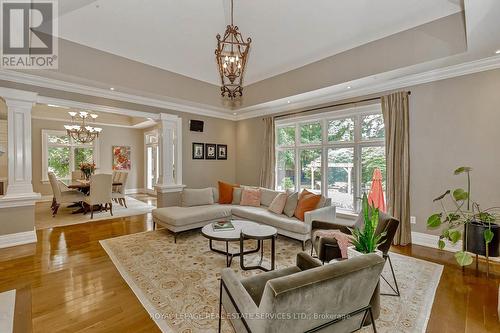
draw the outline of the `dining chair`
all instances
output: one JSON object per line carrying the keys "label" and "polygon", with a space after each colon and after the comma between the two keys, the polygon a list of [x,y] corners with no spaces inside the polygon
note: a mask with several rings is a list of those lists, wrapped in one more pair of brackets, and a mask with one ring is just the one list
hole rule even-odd
{"label": "dining chair", "polygon": [[84,194],[76,190],[61,191],[60,185],[54,173],[49,171],[48,176],[49,180],[53,193],[53,199],[51,207],[53,217],[56,215],[61,204],[66,203],[81,203],[84,198]]}
{"label": "dining chair", "polygon": [[115,183],[121,183],[121,185],[113,186],[113,188],[112,197],[114,201],[127,208],[125,196],[125,190],[128,177],[128,172],[120,172]]}
{"label": "dining chair", "polygon": [[90,183],[90,191],[89,195],[84,198],[84,205],[85,215],[90,209],[91,215],[91,219],[93,219],[93,214],[95,206],[99,205],[101,211],[103,204],[106,211],[109,204],[110,213],[113,217],[112,206],[112,174],[96,174],[91,176]]}

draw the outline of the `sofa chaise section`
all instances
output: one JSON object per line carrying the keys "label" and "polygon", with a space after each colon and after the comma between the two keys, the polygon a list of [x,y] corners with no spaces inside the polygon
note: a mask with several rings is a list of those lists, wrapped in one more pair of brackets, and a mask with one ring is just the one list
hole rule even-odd
{"label": "sofa chaise section", "polygon": [[154,223],[156,223],[165,227],[174,233],[175,241],[176,239],[177,233],[202,227],[214,221],[227,220],[231,218],[231,205],[224,205],[214,204],[212,205],[206,205],[190,207],[184,207],[176,206],[154,209],[152,213]]}

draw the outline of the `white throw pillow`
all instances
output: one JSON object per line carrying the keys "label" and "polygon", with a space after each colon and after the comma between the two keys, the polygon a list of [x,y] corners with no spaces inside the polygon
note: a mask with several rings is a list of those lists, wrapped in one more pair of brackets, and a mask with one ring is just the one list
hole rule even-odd
{"label": "white throw pillow", "polygon": [[285,193],[280,193],[274,198],[268,208],[268,210],[276,214],[282,214],[286,203],[287,201],[287,194]]}
{"label": "white throw pillow", "polygon": [[214,197],[212,188],[206,188],[202,189],[184,189],[182,193],[182,207],[188,207],[206,205],[210,205],[214,204]]}

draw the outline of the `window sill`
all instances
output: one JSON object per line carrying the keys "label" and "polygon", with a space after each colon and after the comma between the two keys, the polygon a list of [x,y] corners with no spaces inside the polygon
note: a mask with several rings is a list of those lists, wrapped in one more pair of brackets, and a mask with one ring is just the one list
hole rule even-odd
{"label": "window sill", "polygon": [[355,214],[354,212],[339,210],[341,211],[337,211],[336,214],[337,217],[349,220],[355,220],[358,218],[358,214]]}

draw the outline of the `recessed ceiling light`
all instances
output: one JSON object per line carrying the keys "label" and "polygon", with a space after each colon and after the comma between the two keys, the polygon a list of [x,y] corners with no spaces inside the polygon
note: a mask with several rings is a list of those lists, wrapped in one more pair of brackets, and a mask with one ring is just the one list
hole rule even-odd
{"label": "recessed ceiling light", "polygon": [[113,87],[111,87],[110,90],[113,91],[116,89]]}
{"label": "recessed ceiling light", "polygon": [[290,104],[290,100],[288,100],[287,103]]}
{"label": "recessed ceiling light", "polygon": [[237,113],[233,113],[233,115],[237,115]]}
{"label": "recessed ceiling light", "polygon": [[351,89],[351,86],[347,86],[347,89]]}
{"label": "recessed ceiling light", "polygon": [[496,54],[500,54],[500,49],[495,52]]}

